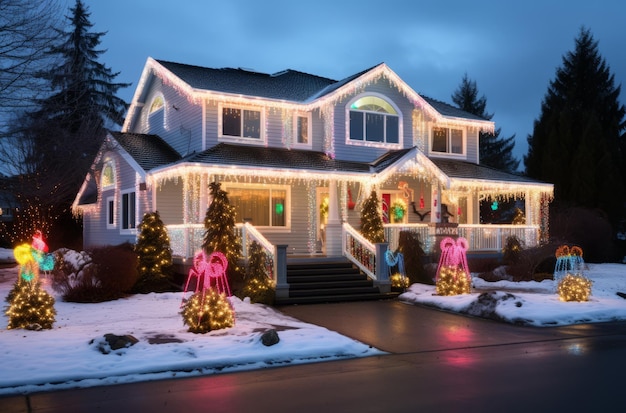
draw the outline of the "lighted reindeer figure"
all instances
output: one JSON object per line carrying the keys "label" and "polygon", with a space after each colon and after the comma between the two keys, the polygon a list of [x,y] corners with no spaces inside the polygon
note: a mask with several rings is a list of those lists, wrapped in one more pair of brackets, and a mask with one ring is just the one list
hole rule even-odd
{"label": "lighted reindeer figure", "polygon": [[213,252],[208,257],[204,251],[200,251],[194,256],[193,265],[189,272],[187,281],[184,290],[182,307],[184,303],[184,295],[188,292],[188,288],[192,278],[196,278],[196,286],[195,293],[202,291],[203,301],[208,289],[213,289],[220,294],[224,294],[229,297],[231,294],[226,274],[228,263],[227,259],[223,253],[219,252]]}

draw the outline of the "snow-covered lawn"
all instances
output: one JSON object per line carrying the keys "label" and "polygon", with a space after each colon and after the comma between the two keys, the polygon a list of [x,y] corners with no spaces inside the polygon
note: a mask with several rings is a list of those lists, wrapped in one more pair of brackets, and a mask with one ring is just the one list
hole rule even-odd
{"label": "snow-covered lawn", "polygon": [[[56,321],[51,331],[6,330],[8,321],[4,313],[5,299],[17,276],[16,267],[0,269],[0,298],[3,310],[0,316],[0,395],[120,383],[206,374],[383,354],[381,351],[322,327],[305,323],[287,316],[272,308],[233,299],[237,322],[233,328],[215,331],[202,335],[188,332],[180,314],[181,293],[137,295],[115,301],[97,304],[66,303],[45,283],[45,287],[56,299]],[[626,292],[626,264],[590,265],[586,276],[593,280],[591,301],[582,303],[561,302],[554,292],[555,287],[552,281],[521,283],[502,282],[488,283],[475,278],[473,293],[465,295],[448,297],[434,296],[434,286],[414,285],[400,297],[403,301],[429,305],[457,312],[468,312],[538,326],[550,326],[576,323],[626,320],[626,301],[615,293]],[[140,341],[131,347],[104,354],[98,349],[107,333],[134,336]],[[277,330],[281,342],[272,346],[262,345],[261,334],[270,329]],[[0,261],[13,255],[11,251],[0,249]],[[480,294],[486,291],[496,291],[487,299]]]}
{"label": "snow-covered lawn", "polygon": [[[172,293],[137,295],[124,299],[96,304],[65,303],[44,280],[44,288],[55,297],[56,321],[52,329],[39,331],[7,330],[8,320],[4,313],[7,304],[5,299],[18,275],[17,268],[0,269],[0,296],[2,311],[0,318],[0,395],[77,387],[82,387],[262,368],[266,367],[377,355],[385,353],[325,328],[291,318],[270,307],[245,302],[233,297],[232,301],[236,314],[236,322],[233,328],[213,331],[206,334],[189,333],[180,314],[181,293]],[[133,336],[140,341],[131,347],[104,354],[98,349],[107,333]],[[280,341],[272,346],[265,346],[261,341],[261,334],[270,329],[277,330]],[[7,255],[6,250],[0,250],[0,261]]]}
{"label": "snow-covered lawn", "polygon": [[556,326],[572,324],[626,320],[626,300],[616,293],[626,294],[626,264],[588,264],[584,275],[592,281],[591,296],[588,302],[561,302],[556,292],[556,283],[552,280],[545,280],[541,282],[512,282],[508,281],[488,282],[473,276],[473,289],[471,294],[452,296],[435,296],[435,287],[421,284],[414,284],[399,297],[402,301],[432,306],[454,312],[466,313],[483,317],[492,318],[511,323],[539,326]]}

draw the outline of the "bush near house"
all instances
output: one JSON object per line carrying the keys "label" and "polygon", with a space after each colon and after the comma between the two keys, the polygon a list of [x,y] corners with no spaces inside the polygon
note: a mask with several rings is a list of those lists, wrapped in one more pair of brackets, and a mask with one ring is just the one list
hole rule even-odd
{"label": "bush near house", "polygon": [[122,244],[117,246],[109,246],[96,248],[86,252],[87,258],[77,267],[76,262],[68,262],[60,252],[55,253],[56,266],[52,272],[53,288],[61,293],[64,301],[70,302],[89,303],[101,302],[113,300],[123,297],[129,292],[138,279],[137,266],[137,256],[131,244]]}

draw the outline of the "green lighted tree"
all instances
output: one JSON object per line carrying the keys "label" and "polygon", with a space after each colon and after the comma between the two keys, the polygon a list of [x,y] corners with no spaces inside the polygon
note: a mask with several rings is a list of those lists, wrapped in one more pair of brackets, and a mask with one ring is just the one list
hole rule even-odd
{"label": "green lighted tree", "polygon": [[138,261],[137,270],[139,278],[135,286],[135,290],[143,292],[161,291],[167,285],[173,269],[172,252],[170,246],[170,242],[167,231],[161,218],[158,211],[145,213],[139,227],[139,236],[134,248],[135,251],[138,255]]}
{"label": "green lighted tree", "polygon": [[267,255],[258,242],[254,241],[250,244],[249,253],[250,257],[248,261],[247,271],[244,285],[242,293],[243,297],[249,297],[251,302],[272,305],[275,297],[275,292],[272,281],[267,275],[266,270]]}
{"label": "green lighted tree", "polygon": [[235,232],[235,213],[234,208],[230,203],[226,192],[222,190],[220,182],[214,182],[209,185],[212,198],[212,202],[207,209],[204,221],[205,232],[202,247],[207,254],[214,252],[220,252],[224,254],[228,261],[228,273],[230,274],[239,271],[238,262],[241,257],[241,244]]}
{"label": "green lighted tree", "polygon": [[55,299],[42,288],[39,280],[33,280],[32,282],[24,281],[20,275],[7,299],[9,305],[5,313],[9,320],[7,329],[27,329],[31,330],[50,329],[55,321],[56,310],[54,309]]}
{"label": "green lighted tree", "polygon": [[373,243],[380,243],[385,241],[384,233],[384,228],[379,206],[379,201],[375,190],[373,190],[368,198],[364,202],[361,211],[361,232],[366,239]]}

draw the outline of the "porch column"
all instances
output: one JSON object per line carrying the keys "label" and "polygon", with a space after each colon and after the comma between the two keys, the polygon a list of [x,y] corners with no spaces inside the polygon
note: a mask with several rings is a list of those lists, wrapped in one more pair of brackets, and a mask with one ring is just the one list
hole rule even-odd
{"label": "porch column", "polygon": [[276,245],[276,288],[275,292],[277,298],[289,298],[289,285],[287,282],[286,272],[287,264],[287,249],[288,245],[281,245]]}
{"label": "porch column", "polygon": [[197,222],[202,223],[204,219],[208,205],[208,174],[201,174],[200,190],[199,209],[198,213]]}
{"label": "porch column", "polygon": [[430,215],[432,223],[441,223],[441,186],[439,182],[437,185],[431,185],[431,213]]}
{"label": "porch column", "polygon": [[329,182],[329,197],[328,218],[325,230],[326,232],[326,256],[342,256],[342,223],[339,216],[339,209],[337,191],[337,185],[336,180],[332,179]]}

